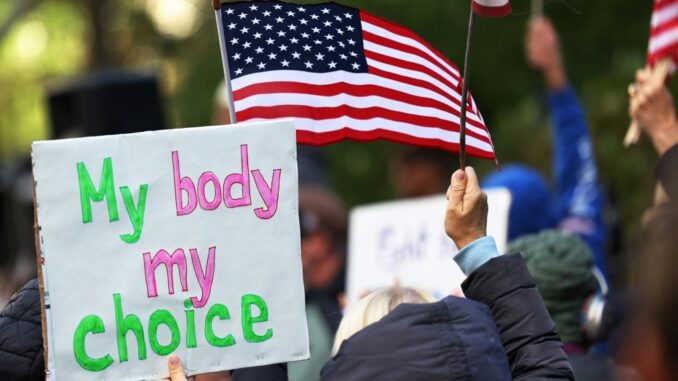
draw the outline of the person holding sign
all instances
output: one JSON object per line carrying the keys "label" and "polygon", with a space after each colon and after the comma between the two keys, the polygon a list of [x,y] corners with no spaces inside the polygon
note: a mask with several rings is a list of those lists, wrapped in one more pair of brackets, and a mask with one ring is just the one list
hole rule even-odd
{"label": "person holding sign", "polygon": [[335,340],[336,353],[323,369],[320,380],[410,380],[415,379],[438,380],[462,379],[477,380],[518,380],[533,379],[574,380],[571,367],[544,303],[520,255],[499,255],[493,238],[485,236],[488,210],[486,194],[481,190],[475,171],[470,167],[454,173],[447,193],[448,201],[445,220],[445,230],[461,251],[453,258],[468,277],[462,286],[467,299],[450,296],[436,303],[427,303],[428,298],[416,290],[393,288],[382,290],[349,308],[344,317]]}

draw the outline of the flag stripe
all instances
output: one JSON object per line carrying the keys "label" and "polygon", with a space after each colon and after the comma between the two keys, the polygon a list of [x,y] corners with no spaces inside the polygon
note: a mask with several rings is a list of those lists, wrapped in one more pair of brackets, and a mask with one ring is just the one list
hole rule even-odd
{"label": "flag stripe", "polygon": [[361,12],[362,25],[362,29],[375,35],[382,36],[397,43],[410,46],[420,51],[425,55],[429,57],[436,62],[443,68],[450,71],[450,74],[457,77],[460,77],[459,71],[455,64],[450,61],[436,50],[427,42],[417,35],[405,28],[399,25],[372,15],[364,11]]}
{"label": "flag stripe", "polygon": [[650,40],[648,46],[648,64],[652,66],[665,58],[669,58],[673,60],[675,65],[676,56],[678,56],[678,1],[674,0],[665,1],[655,0],[651,22]]}
{"label": "flag stripe", "polygon": [[[372,141],[380,139],[387,139],[391,141],[407,144],[431,148],[435,148],[453,151],[459,151],[459,144],[447,142],[436,138],[420,138],[409,135],[387,130],[380,129],[376,129],[372,131],[359,131],[346,127],[320,134],[310,131],[297,129],[297,141],[305,144],[320,145],[332,144],[345,139],[349,139],[357,141]],[[494,154],[474,147],[467,142],[467,154],[486,159],[494,159]],[[258,121],[264,121],[263,119]]]}
{"label": "flag stripe", "polygon": [[[262,72],[233,80],[234,100],[238,101],[253,95],[254,91],[263,91],[269,84],[273,86],[277,83],[290,83],[290,86],[302,86],[307,85],[328,86],[337,85],[343,82],[356,86],[374,86],[374,89],[380,91],[382,95],[389,97],[406,94],[439,102],[452,109],[456,113],[460,112],[459,103],[453,101],[448,97],[441,95],[438,89],[425,82],[406,78],[376,69],[370,68],[370,73],[374,72],[377,74],[358,74],[347,76],[340,72],[325,73],[321,74],[315,73],[299,73],[295,71],[284,71]],[[472,112],[467,114],[468,120],[482,124],[482,120]],[[388,94],[383,89],[394,91]],[[255,85],[261,85],[256,88],[251,88]],[[307,88],[301,87],[300,91]]]}
{"label": "flag stripe", "polygon": [[[376,129],[401,134],[405,134],[415,138],[424,139],[435,139],[448,144],[459,144],[459,133],[455,131],[444,130],[437,128],[419,128],[409,123],[400,122],[387,120],[382,118],[376,118],[368,120],[359,120],[346,116],[338,118],[318,121],[310,118],[294,118],[298,130],[308,131],[321,134],[339,131],[346,128],[356,131],[369,132]],[[487,153],[493,153],[492,145],[484,141],[479,140],[475,137],[469,136],[467,139],[467,144],[478,149],[477,150]],[[270,120],[266,118],[253,118],[248,120],[250,122],[258,122]]]}
{"label": "flag stripe", "polygon": [[[429,98],[413,95],[390,89],[373,85],[354,85],[344,82],[328,85],[315,85],[293,82],[271,82],[252,85],[237,91],[235,98],[237,109],[243,110],[256,105],[250,98],[261,95],[278,94],[295,91],[284,96],[290,99],[298,99],[290,97],[292,94],[311,95],[326,97],[331,97],[340,95],[352,97],[347,99],[355,100],[362,103],[353,103],[360,108],[363,101],[369,101],[373,98],[378,98],[383,101],[397,106],[398,110],[406,109],[408,104],[422,108],[434,109],[442,114],[430,114],[430,115],[458,121],[460,113],[458,109],[452,108],[445,104]],[[476,127],[484,131],[486,136],[489,136],[479,118],[475,120],[468,117],[469,128]],[[260,99],[265,105],[270,106],[275,104],[264,99]],[[337,97],[335,101],[343,101],[342,97]]]}
{"label": "flag stripe", "polygon": [[[238,112],[238,118],[244,121],[259,117],[269,119],[289,117],[302,117],[306,116],[318,121],[340,118],[343,114],[358,120],[375,119],[379,118],[397,122],[410,123],[426,128],[436,128],[453,130],[455,123],[459,124],[458,117],[448,119],[444,119],[433,114],[414,114],[398,112],[391,108],[374,106],[366,107],[357,107],[352,105],[350,101],[334,106],[329,99],[317,100],[317,97],[307,96],[305,98],[316,98],[317,103],[312,106],[299,104],[293,100],[284,105],[260,105],[251,106]],[[469,136],[473,136],[482,141],[490,142],[486,132],[473,126],[468,126]],[[305,97],[296,95],[299,100]]]}

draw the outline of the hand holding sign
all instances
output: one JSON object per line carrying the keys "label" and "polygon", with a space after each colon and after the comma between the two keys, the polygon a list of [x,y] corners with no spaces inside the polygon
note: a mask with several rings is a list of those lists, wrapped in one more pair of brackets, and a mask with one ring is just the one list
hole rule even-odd
{"label": "hand holding sign", "polygon": [[477,176],[472,167],[466,167],[466,171],[458,170],[453,174],[447,193],[448,202],[446,211],[445,222],[445,230],[449,237],[453,239],[459,251],[475,240],[486,236],[488,208],[487,195],[481,190]]}

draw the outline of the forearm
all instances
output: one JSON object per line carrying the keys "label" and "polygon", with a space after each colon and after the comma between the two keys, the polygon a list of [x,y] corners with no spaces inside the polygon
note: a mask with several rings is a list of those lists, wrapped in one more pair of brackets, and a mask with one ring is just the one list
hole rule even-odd
{"label": "forearm", "polygon": [[671,202],[676,202],[678,199],[678,173],[675,168],[678,168],[678,143],[665,151],[661,158],[656,172],[657,178],[663,189]]}

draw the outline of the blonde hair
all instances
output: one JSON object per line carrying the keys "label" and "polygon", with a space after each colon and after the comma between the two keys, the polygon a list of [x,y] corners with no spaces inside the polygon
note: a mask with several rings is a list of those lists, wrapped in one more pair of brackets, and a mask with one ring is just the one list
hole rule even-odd
{"label": "blonde hair", "polygon": [[356,333],[369,325],[374,323],[380,320],[399,305],[404,303],[415,304],[421,304],[432,303],[436,301],[431,294],[426,291],[418,289],[403,287],[386,287],[373,292],[358,301],[348,308],[342,319],[336,334],[332,351],[332,356],[336,355],[342,343]]}

